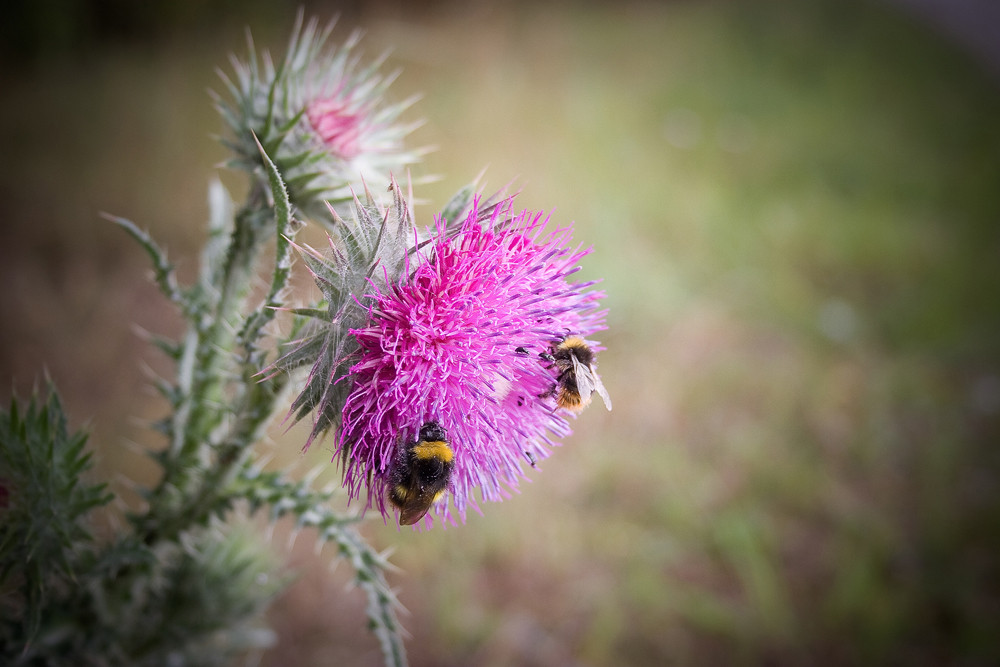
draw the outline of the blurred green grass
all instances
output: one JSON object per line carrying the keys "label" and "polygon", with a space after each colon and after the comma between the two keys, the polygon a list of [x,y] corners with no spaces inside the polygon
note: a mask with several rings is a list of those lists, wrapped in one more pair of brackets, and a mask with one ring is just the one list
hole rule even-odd
{"label": "blurred green grass", "polygon": [[[413,665],[905,664],[989,664],[1000,660],[1000,593],[997,435],[1000,431],[999,269],[1000,92],[982,69],[913,21],[875,2],[759,2],[433,8],[420,16],[362,17],[369,53],[392,45],[392,62],[405,68],[395,93],[424,92],[417,141],[439,145],[423,169],[446,177],[419,190],[424,217],[487,164],[489,186],[520,177],[522,206],[552,210],[554,222],[576,221],[576,238],[595,247],[583,275],[603,278],[611,310],[600,367],[617,409],[584,413],[572,435],[510,501],[485,507],[463,527],[418,534],[371,522],[375,544],[394,549]],[[99,228],[91,211],[104,207],[148,225],[189,265],[201,233],[205,181],[222,152],[203,136],[218,128],[203,92],[226,51],[242,47],[235,29],[214,43],[168,42],[159,51],[110,53],[85,68],[69,65],[7,88],[40,108],[6,108],[0,126],[21,138],[19,158],[2,165],[7,220],[37,222],[5,234],[5,272],[20,294],[4,315],[4,367],[32,370],[49,353],[52,374],[92,411],[108,469],[134,473],[139,461],[121,458],[118,438],[150,439],[125,414],[156,415],[156,404],[130,396],[142,378],[121,368],[152,357],[131,343],[90,363],[111,329],[123,340],[130,320],[160,332],[176,324],[139,285],[142,254]],[[365,664],[379,663],[350,596],[316,581],[323,561],[296,553],[307,578],[271,614],[285,642],[265,657],[265,664],[317,664],[334,655]],[[23,314],[49,310],[44,344],[17,359],[20,345],[38,334]],[[278,431],[278,458],[295,458],[302,433]],[[271,25],[257,39],[280,46],[284,27]],[[61,112],[90,107],[97,124]],[[323,461],[330,453],[324,442],[306,460]],[[118,292],[131,296],[125,307],[107,303]],[[316,586],[337,598],[316,600]]]}

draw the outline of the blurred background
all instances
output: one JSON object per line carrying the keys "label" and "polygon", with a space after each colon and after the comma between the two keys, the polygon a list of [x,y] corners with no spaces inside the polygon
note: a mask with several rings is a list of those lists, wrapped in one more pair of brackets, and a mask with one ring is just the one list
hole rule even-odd
{"label": "blurred background", "polygon": [[[417,190],[421,223],[485,166],[488,189],[518,178],[521,207],[552,210],[555,222],[576,222],[576,239],[596,249],[584,262],[584,278],[603,278],[610,313],[600,368],[616,410],[594,406],[577,420],[575,431],[512,500],[486,506],[459,528],[419,533],[369,521],[364,530],[377,547],[392,549],[412,665],[892,664],[982,665],[1000,662],[1000,441],[1000,70],[983,35],[1000,35],[988,2],[934,3],[926,0],[722,1],[662,3],[305,2],[322,19],[341,13],[337,39],[362,26],[369,58],[392,47],[387,69],[403,68],[392,95],[425,94],[408,118],[426,118],[410,144],[439,147],[413,174],[444,177]],[[153,468],[135,448],[162,445],[144,425],[164,412],[144,373],[171,371],[136,330],[177,335],[180,321],[151,284],[146,255],[98,212],[109,211],[150,228],[187,278],[194,274],[207,212],[207,183],[226,153],[210,136],[223,128],[206,95],[230,52],[245,54],[244,27],[251,26],[256,44],[283,50],[298,4],[250,1],[22,0],[5,10],[0,57],[0,370],[1,398],[28,393],[46,372],[55,380],[74,423],[89,427],[99,469],[134,503],[124,479],[152,482]],[[279,644],[260,659],[264,665],[381,664],[377,646],[365,627],[363,597],[304,534],[289,548],[280,529],[273,543],[299,578],[271,610]],[[304,431],[273,429],[276,461],[297,461]],[[326,441],[302,458],[303,469],[331,458]],[[245,183],[221,174],[238,199]]]}

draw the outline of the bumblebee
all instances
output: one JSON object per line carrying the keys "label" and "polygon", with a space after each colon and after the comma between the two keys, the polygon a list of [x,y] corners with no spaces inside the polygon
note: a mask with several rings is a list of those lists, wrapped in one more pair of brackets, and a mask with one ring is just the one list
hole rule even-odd
{"label": "bumblebee", "polygon": [[391,475],[388,499],[399,511],[399,525],[412,525],[424,516],[435,501],[443,497],[446,492],[454,466],[454,453],[448,441],[445,430],[435,422],[427,422],[421,427],[418,440],[401,450]]}
{"label": "bumblebee", "polygon": [[583,339],[577,336],[563,338],[549,353],[543,353],[542,358],[552,362],[558,372],[555,391],[557,406],[577,413],[589,404],[594,391],[598,392],[608,410],[612,409],[611,400],[596,371],[596,355]]}

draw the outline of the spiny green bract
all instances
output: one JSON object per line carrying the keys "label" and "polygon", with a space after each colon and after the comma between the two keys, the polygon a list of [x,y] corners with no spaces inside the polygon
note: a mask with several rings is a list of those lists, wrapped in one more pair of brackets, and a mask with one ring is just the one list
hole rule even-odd
{"label": "spiny green bract", "polygon": [[289,371],[305,365],[313,365],[304,389],[293,403],[291,410],[297,420],[317,408],[311,442],[314,437],[339,424],[340,412],[348,387],[330,379],[343,377],[356,360],[357,343],[350,330],[364,326],[367,319],[367,300],[363,297],[372,293],[375,288],[398,279],[405,267],[407,251],[415,242],[416,232],[412,212],[394,180],[390,185],[392,203],[383,207],[366,187],[363,199],[355,198],[353,216],[344,220],[331,208],[334,225],[328,254],[324,254],[308,247],[300,247],[299,251],[323,295],[323,307],[298,312],[309,317],[297,339],[289,343],[290,349],[274,365],[270,372]]}

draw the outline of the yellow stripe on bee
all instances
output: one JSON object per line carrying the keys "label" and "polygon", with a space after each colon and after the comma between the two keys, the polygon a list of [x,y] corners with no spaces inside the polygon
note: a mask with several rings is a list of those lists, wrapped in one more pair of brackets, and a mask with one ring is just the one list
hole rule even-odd
{"label": "yellow stripe on bee", "polygon": [[453,461],[453,452],[448,443],[444,441],[421,441],[412,448],[412,450],[417,459],[427,459],[436,458],[446,463]]}
{"label": "yellow stripe on bee", "polygon": [[565,339],[558,347],[563,349],[582,348],[586,348],[588,347],[585,341],[581,338],[577,336],[572,336]]}

